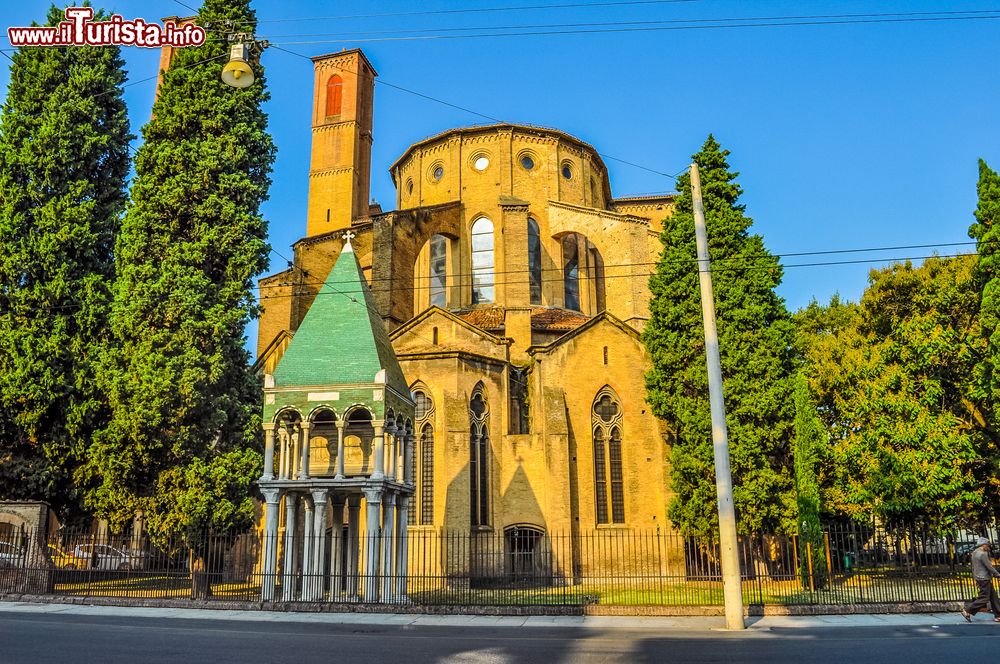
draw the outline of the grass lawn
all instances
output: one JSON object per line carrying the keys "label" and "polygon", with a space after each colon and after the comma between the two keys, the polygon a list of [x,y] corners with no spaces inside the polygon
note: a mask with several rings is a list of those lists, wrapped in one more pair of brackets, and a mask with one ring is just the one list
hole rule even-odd
{"label": "grass lawn", "polygon": [[[626,606],[654,605],[665,606],[702,606],[723,604],[723,589],[721,581],[696,581],[678,582],[656,578],[631,577],[614,582],[604,579],[576,584],[550,586],[470,588],[467,581],[410,578],[407,596],[413,605],[581,605],[594,604]],[[828,605],[922,601],[952,601],[970,599],[975,595],[974,585],[968,575],[907,576],[890,569],[861,574],[837,574],[827,588],[813,590],[803,589],[799,581],[764,579],[743,581],[743,591],[745,604],[809,605],[814,604]],[[191,578],[183,574],[169,575],[123,571],[95,572],[78,571],[56,576],[55,593],[63,595],[150,598],[176,598],[191,597]],[[211,584],[213,598],[252,601],[259,601],[261,586],[250,579],[245,581],[225,581]]]}

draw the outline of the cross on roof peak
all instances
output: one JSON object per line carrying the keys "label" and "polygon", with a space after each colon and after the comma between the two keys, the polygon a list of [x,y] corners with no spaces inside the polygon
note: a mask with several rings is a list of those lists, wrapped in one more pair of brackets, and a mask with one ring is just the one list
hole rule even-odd
{"label": "cross on roof peak", "polygon": [[343,234],[343,237],[349,244],[353,238],[356,237],[356,234],[349,230]]}

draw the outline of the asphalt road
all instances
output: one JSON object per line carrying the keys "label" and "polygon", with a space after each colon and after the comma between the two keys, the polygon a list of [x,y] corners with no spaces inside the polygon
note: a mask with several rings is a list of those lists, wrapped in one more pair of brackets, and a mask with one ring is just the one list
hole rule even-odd
{"label": "asphalt road", "polygon": [[247,622],[237,621],[74,615],[21,614],[0,611],[0,664],[86,663],[215,664],[265,662],[302,664],[339,662],[466,663],[505,664],[511,662],[538,664],[625,662],[636,664],[659,662],[760,662],[769,664],[812,662],[869,662],[888,663],[956,662],[994,659],[1000,644],[1000,626],[985,621],[970,625],[960,622],[931,626],[783,628],[753,629],[738,634],[722,631],[672,631],[600,629],[572,627],[456,627]]}

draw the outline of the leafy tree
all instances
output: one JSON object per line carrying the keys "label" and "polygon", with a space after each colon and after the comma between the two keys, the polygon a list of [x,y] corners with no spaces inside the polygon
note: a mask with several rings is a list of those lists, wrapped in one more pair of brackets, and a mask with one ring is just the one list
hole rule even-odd
{"label": "leafy tree", "polygon": [[213,541],[208,534],[224,535],[249,528],[254,524],[255,506],[252,497],[255,480],[263,469],[260,455],[253,449],[236,449],[206,460],[196,457],[185,465],[166,469],[158,475],[155,496],[147,503],[150,516],[148,523],[153,540],[165,551],[179,540],[189,547],[193,577],[192,596],[201,599],[211,596],[211,587],[208,580],[206,558],[219,560],[222,556],[207,556]]}
{"label": "leafy tree", "polygon": [[[245,486],[250,463],[215,463],[234,450],[257,447],[259,396],[244,345],[245,327],[257,311],[252,292],[253,278],[267,266],[266,224],[259,210],[267,195],[274,148],[261,106],[268,98],[261,66],[254,64],[257,83],[245,89],[228,88],[219,77],[229,51],[224,40],[210,38],[204,46],[178,49],[162,80],[150,122],[143,129],[144,143],[137,155],[131,202],[115,250],[118,271],[111,324],[118,346],[102,358],[100,376],[109,393],[113,413],[108,426],[96,438],[80,477],[85,484],[87,505],[119,529],[141,508],[149,523],[185,537],[204,522],[216,527],[239,514],[220,504],[211,518],[198,511],[184,520],[181,513],[171,509],[172,518],[159,513],[172,503],[156,493],[165,490],[182,505],[198,499],[198,478],[206,467],[220,473],[236,473],[229,486]],[[228,20],[252,31],[256,20],[247,0],[206,0],[198,15],[198,24],[224,25]]]}
{"label": "leafy tree", "polygon": [[[781,298],[775,292],[783,272],[776,258],[766,250],[761,236],[750,233],[752,223],[739,199],[742,192],[718,142],[711,135],[694,158],[700,169],[713,274],[738,528],[742,533],[780,528],[791,531],[795,522],[795,504],[789,458],[792,424],[793,324]],[[667,420],[672,432],[672,487],[675,494],[669,509],[670,520],[685,534],[717,533],[718,523],[706,362],[697,269],[690,179],[686,174],[678,182],[680,192],[674,214],[663,221],[662,250],[651,284],[650,320],[643,335],[654,368],[646,375],[647,399],[656,415]]]}
{"label": "leafy tree", "polygon": [[979,521],[996,501],[995,447],[986,433],[983,413],[968,396],[970,378],[985,346],[978,328],[977,297],[973,275],[975,260],[964,258],[932,258],[916,269],[908,262],[873,271],[859,310],[859,331],[864,341],[856,366],[848,367],[850,387],[842,397],[849,426],[845,437],[835,443],[848,510],[857,515],[876,515],[887,521],[918,520],[935,527]]}
{"label": "leafy tree", "polygon": [[794,400],[795,406],[795,436],[793,454],[798,522],[800,575],[804,587],[825,587],[827,575],[822,526],[820,520],[820,493],[817,472],[817,464],[826,444],[826,435],[811,398],[807,380],[800,373],[795,382]]}
{"label": "leafy tree", "polygon": [[854,387],[852,372],[862,357],[865,343],[860,331],[860,312],[857,304],[841,300],[840,296],[835,294],[827,305],[820,305],[815,300],[795,314],[796,336],[795,344],[800,364],[799,374],[806,381],[809,397],[815,405],[824,437],[830,442],[815,449],[814,468],[820,494],[819,503],[823,514],[834,516],[851,513],[845,495],[842,469],[834,453],[838,443],[851,435],[855,427],[846,402]]}
{"label": "leafy tree", "polygon": [[[109,342],[106,326],[114,268],[112,249],[126,201],[125,185],[129,166],[128,143],[131,137],[121,88],[126,76],[120,51],[115,47],[20,48],[12,57],[11,78],[0,125],[0,309],[0,496],[16,499],[46,499],[66,517],[79,506],[71,478],[92,435],[107,419],[106,399],[95,383],[94,361]],[[50,8],[46,22],[53,26],[63,18],[62,9]]]}

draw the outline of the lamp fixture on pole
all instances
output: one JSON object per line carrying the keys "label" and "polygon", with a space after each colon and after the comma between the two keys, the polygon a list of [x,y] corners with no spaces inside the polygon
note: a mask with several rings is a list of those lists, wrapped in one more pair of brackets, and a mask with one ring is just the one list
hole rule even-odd
{"label": "lamp fixture on pole", "polygon": [[253,34],[247,33],[235,33],[228,35],[228,40],[231,44],[229,62],[223,67],[221,75],[223,82],[232,87],[239,88],[247,88],[255,82],[255,76],[250,63],[250,53],[255,50],[267,48],[270,44],[265,40],[256,40]]}

